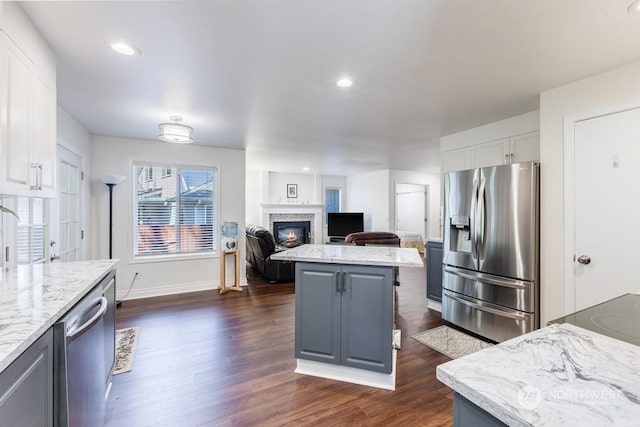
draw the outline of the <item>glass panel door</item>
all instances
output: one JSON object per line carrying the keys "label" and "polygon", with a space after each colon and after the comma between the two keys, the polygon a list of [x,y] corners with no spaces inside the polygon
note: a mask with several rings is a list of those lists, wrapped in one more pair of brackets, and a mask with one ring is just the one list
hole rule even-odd
{"label": "glass panel door", "polygon": [[80,199],[81,198],[80,189],[81,174],[80,165],[81,160],[79,156],[59,146],[59,162],[58,166],[59,182],[59,256],[62,261],[75,261],[81,259],[81,219],[80,210],[81,206]]}

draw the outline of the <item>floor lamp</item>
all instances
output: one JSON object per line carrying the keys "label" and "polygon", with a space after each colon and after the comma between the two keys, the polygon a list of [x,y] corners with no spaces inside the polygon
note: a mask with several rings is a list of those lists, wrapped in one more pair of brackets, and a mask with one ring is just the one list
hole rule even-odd
{"label": "floor lamp", "polygon": [[[120,175],[104,175],[101,179],[104,184],[108,187],[109,197],[109,259],[112,259],[112,239],[113,217],[113,187],[117,185],[123,181],[127,177]],[[122,301],[116,301],[116,306],[120,306]]]}
{"label": "floor lamp", "polygon": [[117,185],[123,181],[127,177],[120,175],[104,175],[102,178],[103,183],[108,187],[109,195],[109,259],[112,259],[112,243],[113,213],[113,187]]}

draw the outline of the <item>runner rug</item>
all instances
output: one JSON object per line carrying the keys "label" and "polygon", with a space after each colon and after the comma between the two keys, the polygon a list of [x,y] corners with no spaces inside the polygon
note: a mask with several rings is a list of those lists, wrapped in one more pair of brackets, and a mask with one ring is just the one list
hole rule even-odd
{"label": "runner rug", "polygon": [[115,375],[131,371],[133,366],[133,362],[136,350],[139,327],[132,327],[130,328],[116,330],[116,356],[115,367],[113,375]]}

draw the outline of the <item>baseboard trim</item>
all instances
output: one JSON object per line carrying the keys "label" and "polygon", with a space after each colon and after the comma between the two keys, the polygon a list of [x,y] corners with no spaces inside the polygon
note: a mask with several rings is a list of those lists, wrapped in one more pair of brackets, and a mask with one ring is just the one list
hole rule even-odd
{"label": "baseboard trim", "polygon": [[427,300],[427,307],[432,310],[437,311],[441,313],[442,311],[442,307],[440,302],[435,301],[428,299]]}
{"label": "baseboard trim", "polygon": [[[117,291],[116,299],[119,301],[123,301],[146,298],[171,295],[185,293],[220,289],[220,284],[219,280],[214,282],[203,282],[171,285],[142,289],[132,289],[127,296],[127,290],[125,289]],[[240,286],[247,286],[246,278],[243,278],[240,282]],[[126,299],[121,298],[126,295]]]}
{"label": "baseboard trim", "polygon": [[297,366],[294,372],[300,374],[308,375],[351,383],[361,385],[395,391],[396,385],[396,370],[397,350],[393,349],[392,373],[386,374],[349,367],[302,359],[297,359]]}

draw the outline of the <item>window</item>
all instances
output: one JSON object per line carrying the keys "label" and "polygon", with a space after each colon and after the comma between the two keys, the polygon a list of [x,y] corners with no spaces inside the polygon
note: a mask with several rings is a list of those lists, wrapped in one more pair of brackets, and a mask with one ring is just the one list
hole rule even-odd
{"label": "window", "polygon": [[[216,210],[217,202],[216,187],[217,171],[213,169],[185,168],[150,165],[134,165],[134,173],[136,177],[136,200],[134,214],[134,256],[142,257],[146,256],[212,252],[217,250],[217,225]],[[149,176],[162,176],[168,169],[171,173],[154,182],[147,180]]]}
{"label": "window", "polygon": [[45,199],[37,198],[17,197],[17,213],[20,219],[17,225],[17,264],[28,264],[41,263],[45,261],[45,234],[47,226],[45,222]]}
{"label": "window", "polygon": [[162,178],[166,178],[171,176],[172,174],[172,170],[171,168],[163,167],[162,170]]}
{"label": "window", "polygon": [[325,188],[325,224],[327,223],[328,213],[340,212],[341,206],[340,207],[341,190],[338,188]]}

